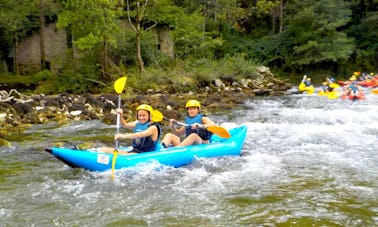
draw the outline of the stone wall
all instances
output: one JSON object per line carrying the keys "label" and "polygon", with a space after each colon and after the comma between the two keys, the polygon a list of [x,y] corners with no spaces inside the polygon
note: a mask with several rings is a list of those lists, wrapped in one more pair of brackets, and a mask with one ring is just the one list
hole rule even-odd
{"label": "stone wall", "polygon": [[[51,23],[46,26],[44,30],[44,34],[46,61],[49,62],[50,68],[53,71],[57,71],[62,65],[65,57],[67,46],[67,35],[65,29],[57,29],[55,23]],[[40,45],[40,33],[35,33],[30,36],[20,41],[19,40],[17,56],[19,69],[21,74],[30,72],[34,72],[40,70],[40,62],[41,58]],[[13,48],[10,53],[9,57],[14,58],[15,54],[15,49]]]}

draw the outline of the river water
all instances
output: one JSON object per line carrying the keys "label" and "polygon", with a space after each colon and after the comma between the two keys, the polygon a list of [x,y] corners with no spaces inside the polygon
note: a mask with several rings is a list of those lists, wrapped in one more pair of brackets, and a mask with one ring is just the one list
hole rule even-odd
{"label": "river water", "polygon": [[45,147],[57,142],[74,142],[110,140],[114,134],[115,128],[97,121],[77,122],[69,126],[57,127],[53,124],[36,126],[29,129],[22,142],[12,142],[12,147],[0,147],[0,226],[378,226],[378,95],[368,94],[365,101],[330,100],[314,95],[292,95],[249,99],[239,108],[208,116],[228,128],[240,125],[248,125],[248,133],[241,157],[227,157],[197,160],[190,165],[180,168],[160,167],[157,163],[139,167],[134,171],[118,172],[113,182],[109,173],[96,173],[68,167],[44,151]]}

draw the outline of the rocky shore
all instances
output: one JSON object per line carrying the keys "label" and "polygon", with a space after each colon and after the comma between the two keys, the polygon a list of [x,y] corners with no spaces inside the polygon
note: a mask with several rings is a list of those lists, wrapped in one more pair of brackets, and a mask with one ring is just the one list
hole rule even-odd
{"label": "rocky shore", "polygon": [[[0,146],[9,146],[11,141],[22,134],[25,129],[33,124],[44,124],[53,121],[60,125],[68,125],[73,121],[93,120],[96,119],[100,120],[107,124],[115,124],[116,115],[114,113],[118,99],[118,94],[105,94],[95,95],[87,93],[80,95],[76,95],[64,93],[58,95],[50,96],[42,94],[26,95],[19,92],[15,89],[12,89],[8,92],[0,89]],[[242,104],[245,99],[254,96],[272,96],[285,94],[287,90],[291,88],[291,85],[275,78],[268,68],[264,67],[260,67],[259,72],[261,76],[254,80],[246,79],[240,83],[234,82],[229,83],[219,80],[214,80],[212,86],[204,88],[205,93],[199,94],[192,93],[184,94],[167,94],[150,90],[148,94],[138,95],[131,97],[126,97],[122,94],[122,106],[125,118],[135,118],[134,110],[136,106],[142,103],[148,103],[162,112],[166,117],[180,119],[184,110],[185,102],[189,99],[194,98],[199,100],[205,109],[222,109],[229,108],[238,104]]]}

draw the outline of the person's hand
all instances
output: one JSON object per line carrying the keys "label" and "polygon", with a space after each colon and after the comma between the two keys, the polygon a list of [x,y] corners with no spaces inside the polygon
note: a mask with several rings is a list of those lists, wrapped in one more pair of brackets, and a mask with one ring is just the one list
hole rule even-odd
{"label": "person's hand", "polygon": [[172,128],[174,124],[175,122],[176,124],[176,120],[174,119],[169,119],[170,125]]}
{"label": "person's hand", "polygon": [[198,123],[195,123],[191,125],[191,129],[194,129],[203,128],[203,125]]}
{"label": "person's hand", "polygon": [[126,138],[124,137],[128,135],[127,134],[123,134],[119,133],[114,136],[114,141],[124,138]]}
{"label": "person's hand", "polygon": [[123,113],[123,109],[121,108],[117,108],[116,111],[116,113],[122,115]]}

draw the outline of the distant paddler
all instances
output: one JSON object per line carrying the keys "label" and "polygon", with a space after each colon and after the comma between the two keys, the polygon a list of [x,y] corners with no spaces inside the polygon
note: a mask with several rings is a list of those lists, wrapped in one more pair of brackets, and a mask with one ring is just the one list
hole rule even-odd
{"label": "distant paddler", "polygon": [[306,75],[304,75],[302,80],[301,83],[300,83],[298,88],[300,92],[303,92],[307,94],[312,94],[314,92],[314,88],[312,84],[311,83],[311,78]]}

